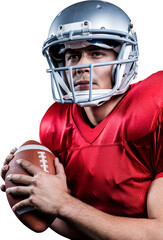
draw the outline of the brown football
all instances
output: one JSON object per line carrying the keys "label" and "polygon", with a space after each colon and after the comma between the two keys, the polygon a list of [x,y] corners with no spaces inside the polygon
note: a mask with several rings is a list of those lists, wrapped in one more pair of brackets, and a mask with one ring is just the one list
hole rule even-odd
{"label": "brown football", "polygon": [[[54,175],[55,173],[53,162],[55,158],[54,154],[47,148],[38,142],[31,140],[30,140],[26,142],[15,152],[14,157],[10,163],[9,164],[9,169],[6,175],[5,181],[6,189],[10,187],[16,186],[16,184],[6,179],[9,174],[20,174],[31,175],[15,162],[19,159],[24,159],[38,166],[44,170],[46,172]],[[46,230],[52,223],[54,221],[54,217],[47,215],[44,214],[30,207],[28,207],[14,213],[16,214],[16,215],[21,222],[25,225],[32,230],[36,232],[42,232]],[[16,196],[9,194],[7,194],[7,198],[10,205],[12,207],[17,203],[26,198],[23,196]]]}

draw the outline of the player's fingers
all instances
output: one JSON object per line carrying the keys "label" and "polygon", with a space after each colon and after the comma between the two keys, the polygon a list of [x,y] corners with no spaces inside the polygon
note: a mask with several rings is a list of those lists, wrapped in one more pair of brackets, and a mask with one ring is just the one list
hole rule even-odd
{"label": "player's fingers", "polygon": [[1,170],[1,176],[4,180],[5,176],[5,175],[8,170],[9,169],[7,165],[8,165],[11,160],[13,159],[14,155],[15,151],[16,153],[17,148],[13,148],[10,152],[10,153],[5,159],[3,166]]}
{"label": "player's fingers", "polygon": [[6,179],[15,183],[20,184],[28,185],[32,184],[33,180],[33,177],[21,174],[12,174],[8,175]]}
{"label": "player's fingers", "polygon": [[16,146],[15,148],[14,148],[11,150],[9,155],[5,158],[4,165],[8,164],[13,158],[14,156],[14,154],[17,150]]}
{"label": "player's fingers", "polygon": [[9,162],[13,159],[14,155],[10,153],[5,159],[4,164],[4,165],[9,164]]}
{"label": "player's fingers", "polygon": [[17,150],[16,146],[15,148],[13,148],[10,152],[10,154],[14,154]]}
{"label": "player's fingers", "polygon": [[24,211],[27,212],[27,209],[33,210],[34,209],[34,205],[31,199],[29,198],[26,199],[21,201],[13,206],[12,209],[15,213],[15,211],[18,213],[20,213]]}
{"label": "player's fingers", "polygon": [[30,190],[29,187],[23,186],[14,186],[16,187],[11,187],[7,189],[6,190],[7,195],[8,194],[15,195],[23,195],[28,196],[30,194]]}
{"label": "player's fingers", "polygon": [[30,174],[35,175],[39,173],[41,171],[42,171],[40,167],[38,167],[30,162],[26,160],[22,159],[19,159],[16,161],[17,163],[18,164],[23,168],[29,172]]}
{"label": "player's fingers", "polygon": [[55,168],[56,172],[56,175],[65,175],[65,172],[62,164],[60,163],[58,158],[55,158],[54,163]]}
{"label": "player's fingers", "polygon": [[1,176],[3,179],[4,180],[5,180],[5,176],[9,168],[9,166],[7,164],[3,166],[1,170]]}
{"label": "player's fingers", "polygon": [[1,191],[5,192],[6,190],[6,188],[4,184],[3,185],[2,184],[0,188],[1,190]]}

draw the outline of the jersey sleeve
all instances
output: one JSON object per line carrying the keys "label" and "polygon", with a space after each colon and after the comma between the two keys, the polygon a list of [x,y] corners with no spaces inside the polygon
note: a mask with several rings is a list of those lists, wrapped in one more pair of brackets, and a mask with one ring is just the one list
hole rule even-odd
{"label": "jersey sleeve", "polygon": [[54,147],[54,143],[53,136],[55,135],[55,131],[56,131],[54,122],[55,120],[55,109],[56,107],[54,103],[47,111],[43,117],[40,124],[40,129],[39,133],[40,139],[41,144],[42,144],[52,151],[53,152],[55,151]]}
{"label": "jersey sleeve", "polygon": [[153,147],[154,154],[155,166],[155,179],[162,177],[163,177],[163,109],[161,109],[158,116],[158,125],[155,132],[154,136]]}
{"label": "jersey sleeve", "polygon": [[157,99],[153,93],[151,97],[154,103],[155,101],[157,104],[158,110],[157,108],[157,113],[153,122],[153,129],[155,129],[155,131],[153,131],[153,142],[151,147],[153,152],[154,169],[155,173],[155,179],[160,178],[158,177],[163,177],[163,71],[161,71],[153,75],[155,76],[154,78],[155,82],[154,83],[156,87],[157,85],[156,93]]}
{"label": "jersey sleeve", "polygon": [[127,133],[128,140],[134,148],[132,149],[137,159],[145,166],[146,166],[151,175],[152,179],[163,177],[163,142],[163,133],[162,135],[163,122],[163,71],[161,71],[153,74],[145,80],[141,82],[133,89],[132,94],[132,98],[129,99],[129,108],[127,108],[127,125],[125,129]]}
{"label": "jersey sleeve", "polygon": [[68,106],[65,104],[58,103],[54,103],[47,111],[43,117],[40,124],[40,133],[39,131],[40,138],[40,142],[45,146],[48,148],[57,156],[60,151],[62,144],[62,136],[64,133],[66,123],[66,119]]}

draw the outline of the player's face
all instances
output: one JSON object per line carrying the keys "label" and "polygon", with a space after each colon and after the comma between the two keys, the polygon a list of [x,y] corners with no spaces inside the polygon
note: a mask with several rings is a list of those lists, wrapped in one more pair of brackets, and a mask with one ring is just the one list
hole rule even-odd
{"label": "player's face", "polygon": [[[105,62],[112,61],[116,60],[116,53],[112,50],[110,50],[102,48],[95,46],[90,46],[85,48],[79,49],[75,49],[67,50],[65,54],[65,65],[68,66],[82,65],[85,64],[100,63]],[[112,88],[112,80],[111,82],[112,75],[112,71],[113,65],[106,65],[108,66],[94,67],[93,68],[93,81],[92,88],[95,89],[108,89]],[[73,79],[74,83],[74,87],[76,91],[88,90],[89,88],[90,74],[90,68],[82,68],[80,69],[76,69],[72,71]],[[69,82],[69,75],[67,71],[67,78]]]}

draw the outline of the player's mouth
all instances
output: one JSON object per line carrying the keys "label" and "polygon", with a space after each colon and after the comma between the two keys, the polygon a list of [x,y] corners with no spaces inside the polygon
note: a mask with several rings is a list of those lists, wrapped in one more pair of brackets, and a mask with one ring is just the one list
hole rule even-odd
{"label": "player's mouth", "polygon": [[[79,81],[75,81],[74,85],[75,91],[88,90],[89,90],[90,85],[88,80],[77,80]],[[92,86],[92,88],[94,84],[95,85],[93,82]]]}

